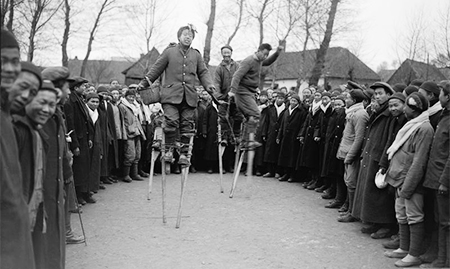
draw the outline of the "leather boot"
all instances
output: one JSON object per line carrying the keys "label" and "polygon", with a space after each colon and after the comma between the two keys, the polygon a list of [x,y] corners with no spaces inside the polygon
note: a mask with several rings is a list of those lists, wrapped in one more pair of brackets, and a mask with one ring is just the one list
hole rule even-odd
{"label": "leather boot", "polygon": [[130,175],[132,179],[133,180],[140,181],[144,181],[144,177],[143,179],[138,173],[138,164],[133,164],[131,167]]}
{"label": "leather boot", "polygon": [[132,182],[132,178],[129,176],[130,172],[130,166],[124,166],[123,169],[123,174],[121,180],[128,183]]}

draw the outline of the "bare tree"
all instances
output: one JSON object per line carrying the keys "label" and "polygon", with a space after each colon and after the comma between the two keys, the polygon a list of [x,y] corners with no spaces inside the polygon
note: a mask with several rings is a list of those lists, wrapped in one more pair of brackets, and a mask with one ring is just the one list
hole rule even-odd
{"label": "bare tree", "polygon": [[437,34],[436,41],[434,42],[435,59],[433,59],[432,63],[439,67],[446,68],[450,68],[450,3],[447,3],[447,7],[441,10],[439,18]]}
{"label": "bare tree", "polygon": [[269,16],[272,12],[273,10],[272,6],[273,0],[264,0],[260,2],[256,2],[261,5],[255,10],[254,8],[250,8],[250,15],[255,18],[258,22],[259,32],[259,45],[263,43],[264,37],[264,23]]}
{"label": "bare tree", "polygon": [[404,59],[418,60],[419,59],[424,61],[427,57],[426,37],[426,21],[425,23],[423,12],[419,11],[416,15],[409,18],[407,30],[403,29],[399,30],[395,44],[395,50],[399,62],[403,62]]}
{"label": "bare tree", "polygon": [[61,45],[62,49],[62,65],[66,67],[68,67],[68,59],[67,46],[69,37],[70,29],[70,14],[71,10],[69,0],[64,0],[64,21],[65,25],[64,29],[63,38]]}
{"label": "bare tree", "polygon": [[322,73],[323,67],[324,67],[325,57],[327,53],[333,32],[333,26],[335,18],[337,11],[338,4],[341,0],[331,0],[331,7],[329,13],[328,19],[327,21],[325,34],[323,40],[320,45],[320,48],[318,49],[315,64],[311,72],[311,77],[309,81],[309,85],[317,85],[319,79]]}
{"label": "bare tree", "polygon": [[[1,3],[1,27],[6,27],[9,31],[13,32],[13,23],[15,11],[18,7],[20,5],[25,1],[23,0],[2,0]],[[6,23],[6,21],[7,16],[8,17],[8,21]]]}
{"label": "bare tree", "polygon": [[87,65],[88,60],[92,49],[92,44],[99,27],[101,26],[101,21],[102,15],[103,15],[112,9],[115,2],[115,0],[104,0],[98,13],[96,18],[92,29],[90,33],[86,55],[82,63],[80,74],[80,76],[84,77]]}
{"label": "bare tree", "polygon": [[226,44],[230,46],[231,42],[236,35],[241,26],[243,17],[244,10],[244,6],[245,0],[237,0],[236,3],[238,4],[239,10],[238,8],[237,20],[236,25],[231,35],[229,36]]}
{"label": "bare tree", "polygon": [[211,8],[209,18],[207,22],[207,32],[205,40],[204,53],[203,55],[206,66],[209,66],[210,56],[211,46],[211,42],[213,34],[215,18],[216,10],[216,0],[210,0],[211,2]]}
{"label": "bare tree", "polygon": [[90,62],[86,69],[87,70],[86,75],[90,78],[92,83],[93,83],[97,86],[99,84],[103,82],[107,82],[107,80],[113,76],[114,76],[114,72],[110,69],[112,63],[111,61],[101,60],[96,60]]}
{"label": "bare tree", "polygon": [[51,20],[58,10],[62,3],[58,1],[52,0],[36,0],[34,1],[28,1],[23,4],[19,10],[26,25],[22,25],[27,29],[28,33],[27,56],[27,61],[33,61],[34,55],[37,45],[36,37],[42,32],[47,23]]}
{"label": "bare tree", "polygon": [[301,8],[303,0],[282,0],[279,2],[279,6],[277,10],[277,17],[275,25],[275,33],[279,41],[285,41],[294,29],[298,26],[302,19],[305,14],[302,12]]}

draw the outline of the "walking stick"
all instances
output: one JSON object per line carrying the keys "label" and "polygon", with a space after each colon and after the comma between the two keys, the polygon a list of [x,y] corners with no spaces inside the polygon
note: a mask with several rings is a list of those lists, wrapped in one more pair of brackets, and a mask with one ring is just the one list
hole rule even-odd
{"label": "walking stick", "polygon": [[162,165],[161,171],[162,177],[161,181],[162,185],[162,205],[163,219],[163,223],[166,224],[166,208],[165,204],[166,194],[166,165],[164,157],[165,157],[165,136],[164,132],[162,136],[161,151],[161,167]]}
{"label": "walking stick", "polygon": [[[84,226],[82,220],[80,209],[77,197],[75,193],[75,188],[73,183],[71,183],[69,187],[73,193],[74,198],[76,206],[76,210],[78,214],[81,228],[82,230],[85,246],[87,246],[87,239],[85,233]],[[70,215],[70,212],[69,213]]]}
{"label": "walking stick", "polygon": [[218,127],[218,149],[219,165],[220,183],[220,192],[223,193],[223,187],[222,183],[223,179],[223,162],[222,157],[225,149],[226,148],[221,145],[221,142],[222,138],[221,131],[220,117],[218,117],[218,123],[217,121]]}
{"label": "walking stick", "polygon": [[[151,158],[151,162],[148,187],[148,198],[146,199],[150,200],[150,195],[152,191],[152,187],[154,175],[154,166],[158,157],[160,153],[160,150],[155,149],[152,144]],[[160,127],[156,127],[155,130],[154,136],[154,140],[161,142],[160,140],[162,135],[162,128]]]}
{"label": "walking stick", "polygon": [[193,136],[191,136],[189,141],[187,157],[189,161],[189,165],[183,165],[182,167],[181,180],[181,192],[179,205],[177,217],[176,228],[179,228],[181,223],[182,209],[184,196],[184,192],[186,188],[190,164],[191,154],[192,156],[193,140]]}

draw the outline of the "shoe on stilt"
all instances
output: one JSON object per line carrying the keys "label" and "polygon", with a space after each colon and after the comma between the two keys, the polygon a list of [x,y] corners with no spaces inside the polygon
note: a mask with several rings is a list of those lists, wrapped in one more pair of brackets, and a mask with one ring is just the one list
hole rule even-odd
{"label": "shoe on stilt", "polygon": [[184,166],[190,166],[191,164],[189,158],[184,154],[180,154],[180,155],[179,159],[178,164]]}

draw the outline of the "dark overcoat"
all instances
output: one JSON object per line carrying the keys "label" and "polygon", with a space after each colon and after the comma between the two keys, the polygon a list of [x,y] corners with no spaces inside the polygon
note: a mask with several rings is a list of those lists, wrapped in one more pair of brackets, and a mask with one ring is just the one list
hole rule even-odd
{"label": "dark overcoat", "polygon": [[0,112],[0,127],[1,131],[0,140],[0,238],[0,268],[27,268],[31,269],[35,268],[34,262],[32,241],[30,230],[30,223],[27,204],[22,193],[22,175],[20,167],[17,144],[10,115],[2,110]]}
{"label": "dark overcoat", "polygon": [[203,118],[203,131],[206,136],[205,150],[204,155],[204,159],[208,161],[218,161],[218,113],[216,109],[211,102],[206,108]]}
{"label": "dark overcoat", "polygon": [[[44,200],[45,214],[47,215],[46,228],[46,233],[42,233],[43,228],[42,223],[36,223],[35,229],[32,233],[36,264],[36,268],[65,268],[65,225],[64,190],[65,174],[64,170],[67,165],[68,160],[67,153],[67,146],[65,138],[65,130],[63,127],[63,119],[59,114],[54,114],[42,128],[48,136],[47,142],[48,146],[48,150],[46,154],[46,160],[45,175],[43,183],[44,191]],[[43,212],[41,209],[38,213],[38,218],[42,216]]]}
{"label": "dark overcoat", "polygon": [[89,192],[89,176],[91,168],[91,156],[88,144],[90,134],[88,121],[90,118],[83,100],[78,96],[76,92],[72,92],[69,97],[69,99],[64,106],[64,113],[66,116],[67,132],[73,131],[70,135],[72,141],[69,145],[72,152],[77,148],[81,151],[79,156],[73,156],[73,167],[72,165],[75,187],[78,192]]}
{"label": "dark overcoat", "polygon": [[321,108],[320,111],[319,120],[316,125],[315,130],[314,137],[319,137],[320,139],[318,143],[319,145],[319,173],[322,171],[323,167],[323,163],[325,147],[325,139],[329,120],[333,110],[331,103],[324,112]]}
{"label": "dark overcoat", "polygon": [[285,113],[286,109],[281,112],[279,116],[277,113],[277,109],[274,105],[270,105],[268,109],[267,114],[266,120],[262,124],[262,136],[266,137],[265,151],[264,156],[264,162],[273,164],[277,164],[280,149],[280,145],[276,143],[276,141],[283,117],[284,113]]}
{"label": "dark overcoat", "polygon": [[344,108],[334,109],[330,116],[326,130],[325,136],[320,139],[324,141],[324,150],[322,162],[321,177],[329,177],[344,176],[344,165],[343,161],[336,158],[336,156],[342,137],[346,119],[346,114]]}
{"label": "dark overcoat", "polygon": [[319,123],[321,113],[323,113],[320,108],[314,115],[311,111],[307,113],[307,117],[298,133],[298,137],[304,137],[304,142],[301,151],[298,152],[297,163],[296,168],[300,169],[303,167],[307,168],[314,172],[318,173],[320,168],[320,152],[319,143],[314,140],[314,136],[316,132],[316,127]]}
{"label": "dark overcoat", "polygon": [[302,125],[305,121],[307,114],[307,112],[304,107],[300,105],[293,110],[291,114],[289,114],[289,108],[286,108],[278,135],[277,139],[279,139],[280,143],[280,150],[278,160],[278,165],[282,167],[289,168],[295,168],[295,167],[300,146],[300,143],[298,139],[298,134]]}
{"label": "dark overcoat", "polygon": [[379,165],[383,168],[387,169],[389,166],[389,162],[387,153],[387,149],[391,146],[399,130],[406,124],[407,120],[404,114],[402,112],[402,114],[396,117],[391,117],[389,124],[388,134],[389,136],[384,149],[382,155]]}
{"label": "dark overcoat", "polygon": [[[107,105],[107,113],[108,129],[110,136],[109,146],[108,157],[109,161],[108,162],[108,167],[111,169],[118,168],[119,166],[118,139],[116,131],[116,126],[114,118],[114,113],[113,109],[112,104],[108,102]],[[106,155],[105,151],[103,155]],[[119,112],[120,114],[120,109]]]}
{"label": "dark overcoat", "polygon": [[381,189],[377,188],[374,181],[376,174],[380,167],[380,162],[384,153],[383,151],[390,136],[389,131],[389,125],[392,116],[389,111],[387,102],[381,106],[379,110],[371,115],[365,132],[364,145],[363,150],[361,155],[362,159],[355,193],[355,201],[353,208],[352,215],[357,218],[363,220],[361,221],[381,224],[386,223],[396,223],[394,204],[395,198],[389,193],[387,188]]}
{"label": "dark overcoat", "polygon": [[107,108],[107,106],[104,101],[103,98],[99,98],[101,99],[98,107],[99,119],[98,119],[100,127],[100,134],[102,146],[102,153],[103,155],[101,160],[100,169],[101,167],[100,173],[101,177],[110,175],[109,174],[109,165],[108,161],[109,145],[111,141],[111,133],[109,125],[110,125],[109,120]]}

